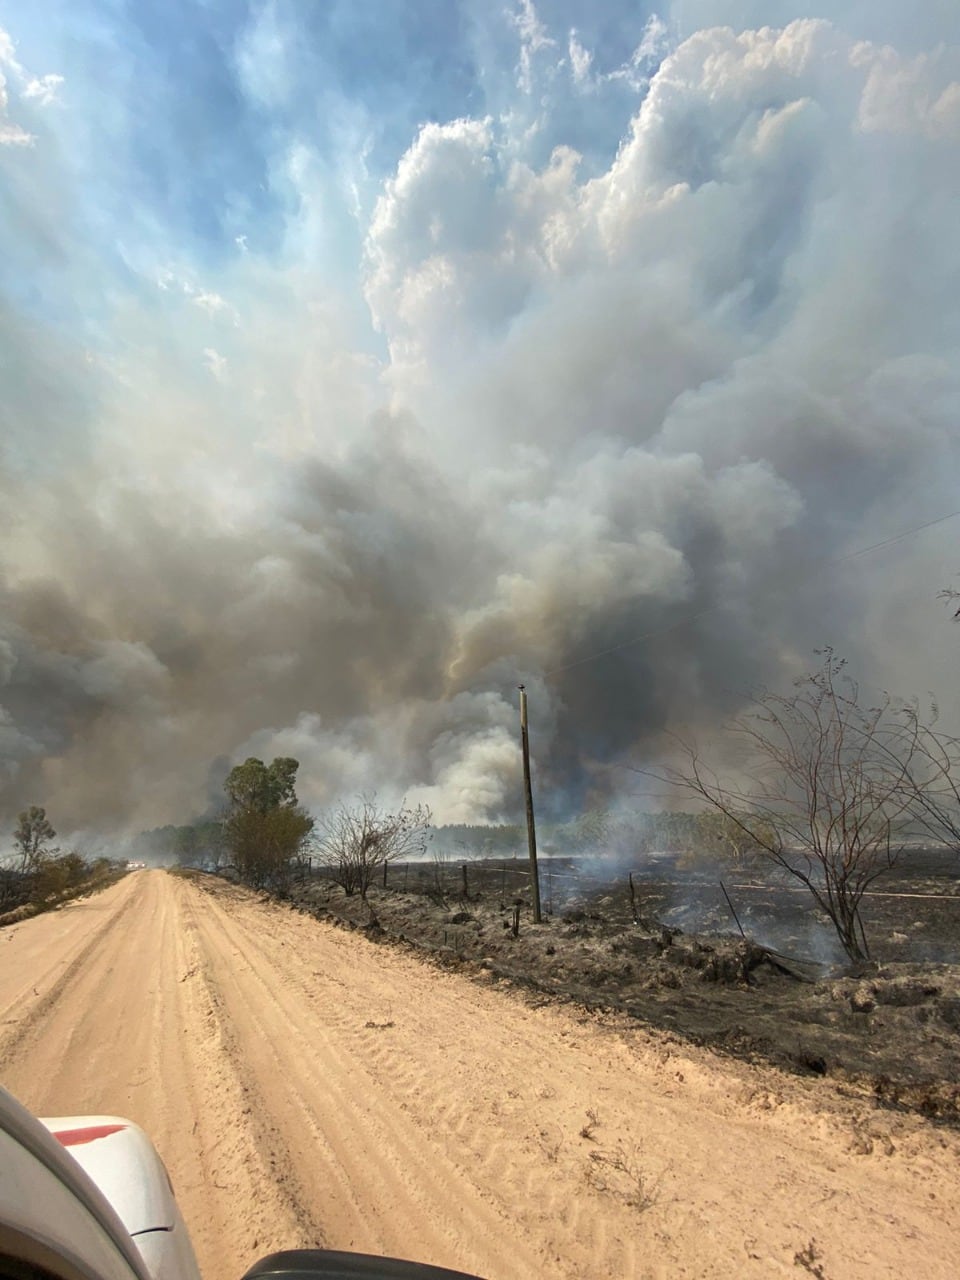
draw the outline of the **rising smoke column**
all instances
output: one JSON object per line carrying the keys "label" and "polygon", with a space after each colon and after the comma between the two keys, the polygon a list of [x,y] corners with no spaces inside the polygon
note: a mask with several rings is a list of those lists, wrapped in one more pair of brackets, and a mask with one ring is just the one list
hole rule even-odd
{"label": "rising smoke column", "polygon": [[[306,140],[286,150],[277,183],[295,192],[276,251],[252,251],[246,235],[231,258],[202,272],[171,247],[128,250],[121,283],[97,284],[84,192],[29,71],[8,69],[2,162],[21,214],[3,222],[37,273],[92,301],[86,326],[60,326],[7,281],[0,316],[6,338],[0,575],[0,743],[3,810],[42,801],[60,827],[145,827],[203,812],[211,801],[211,761],[294,754],[308,804],[365,789],[432,803],[440,821],[493,819],[518,812],[515,684],[528,682],[544,804],[560,811],[608,782],[602,764],[634,752],[655,753],[664,728],[715,725],[753,684],[789,680],[825,641],[851,656],[867,679],[900,691],[949,690],[953,642],[934,595],[955,573],[950,540],[917,540],[825,570],[823,563],[952,509],[955,501],[960,313],[953,284],[960,261],[960,54],[957,44],[889,46],[821,18],[756,30],[706,26],[718,15],[705,4],[647,28],[630,63],[612,69],[577,35],[520,6],[509,104],[495,103],[420,127],[359,218],[354,277],[331,281],[320,269],[325,191]],[[60,201],[65,216],[29,221],[26,211]]]}

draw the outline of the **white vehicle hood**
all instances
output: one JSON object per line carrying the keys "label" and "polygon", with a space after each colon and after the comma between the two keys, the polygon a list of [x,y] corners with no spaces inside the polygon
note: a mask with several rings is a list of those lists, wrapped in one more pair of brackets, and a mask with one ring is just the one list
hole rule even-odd
{"label": "white vehicle hood", "polygon": [[171,1185],[165,1167],[144,1131],[126,1119],[114,1116],[45,1117],[41,1121],[77,1161],[112,1205],[131,1237],[145,1232],[173,1230],[177,1221],[177,1211]]}

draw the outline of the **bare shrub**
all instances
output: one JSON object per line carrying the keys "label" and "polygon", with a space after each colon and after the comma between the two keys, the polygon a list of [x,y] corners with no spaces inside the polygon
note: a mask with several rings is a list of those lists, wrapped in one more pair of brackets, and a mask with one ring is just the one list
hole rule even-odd
{"label": "bare shrub", "polygon": [[795,692],[787,696],[764,690],[755,700],[754,710],[734,720],[728,731],[741,765],[723,776],[704,762],[694,745],[680,741],[684,765],[650,775],[689,792],[743,832],[755,848],[805,886],[831,921],[848,956],[855,961],[870,958],[860,910],[862,899],[869,886],[896,862],[905,845],[905,833],[918,804],[918,785],[925,762],[922,723],[915,710],[885,697],[875,706],[862,706],[857,685],[845,673],[845,662],[826,648],[819,670],[795,682]]}
{"label": "bare shrub", "polygon": [[644,1212],[657,1203],[661,1191],[662,1175],[653,1176],[647,1168],[642,1147],[639,1143],[629,1144],[621,1139],[613,1150],[598,1149],[590,1152],[585,1177],[589,1186],[600,1193],[611,1194],[639,1212]]}
{"label": "bare shrub", "polygon": [[595,1131],[600,1125],[599,1113],[596,1108],[591,1108],[586,1111],[587,1121],[580,1129],[580,1137],[585,1140],[596,1141],[595,1135]]}
{"label": "bare shrub", "polygon": [[922,719],[916,703],[903,707],[901,714],[909,719],[917,740],[918,750],[904,787],[904,794],[914,824],[935,842],[945,844],[960,854],[960,740],[937,727],[938,708],[935,703],[927,720]]}
{"label": "bare shrub", "polygon": [[323,816],[318,823],[318,843],[322,859],[326,861],[330,878],[349,895],[358,894],[364,899],[378,872],[391,862],[422,856],[426,848],[431,813],[428,807],[420,805],[411,808],[404,803],[393,813],[378,806],[374,797],[364,797],[354,806],[342,805]]}
{"label": "bare shrub", "polygon": [[806,1246],[795,1253],[794,1258],[794,1265],[802,1268],[807,1271],[818,1280],[827,1280],[822,1263],[822,1257],[815,1239],[811,1239]]}

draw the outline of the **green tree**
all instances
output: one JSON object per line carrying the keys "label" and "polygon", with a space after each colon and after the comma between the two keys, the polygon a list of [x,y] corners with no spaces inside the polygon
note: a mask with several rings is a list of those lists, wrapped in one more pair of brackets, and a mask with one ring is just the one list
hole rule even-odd
{"label": "green tree", "polygon": [[226,779],[225,786],[232,806],[264,813],[278,807],[296,806],[295,778],[300,764],[294,758],[278,757],[268,766],[261,760],[251,757],[242,764],[234,767]]}
{"label": "green tree", "polygon": [[18,823],[14,833],[14,844],[19,861],[17,869],[21,875],[30,875],[35,873],[52,851],[47,847],[56,836],[56,832],[47,818],[45,809],[40,806],[31,806],[18,815]]}
{"label": "green tree", "polygon": [[304,850],[314,825],[313,820],[296,800],[295,780],[300,762],[288,757],[277,758],[269,766],[252,757],[232,769],[225,782],[230,807],[223,826],[224,842],[232,854],[237,872],[245,883],[283,891],[288,886],[292,861]]}

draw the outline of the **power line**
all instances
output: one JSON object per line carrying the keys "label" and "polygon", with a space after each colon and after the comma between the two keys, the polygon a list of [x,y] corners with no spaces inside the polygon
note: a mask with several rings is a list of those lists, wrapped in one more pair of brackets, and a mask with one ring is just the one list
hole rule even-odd
{"label": "power line", "polygon": [[[544,673],[543,678],[547,679],[566,671],[595,661],[646,641],[672,632],[722,608],[722,604],[714,604],[669,624],[651,630],[633,638],[569,663],[563,664]],[[960,509],[902,531],[890,537],[843,555],[824,560],[808,569],[807,576],[817,568],[841,563],[892,545],[918,533],[960,516]]]}
{"label": "power line", "polygon": [[914,527],[881,541],[826,562],[827,563],[840,563],[899,542],[912,535],[945,522],[960,515],[960,511],[954,511]]}

